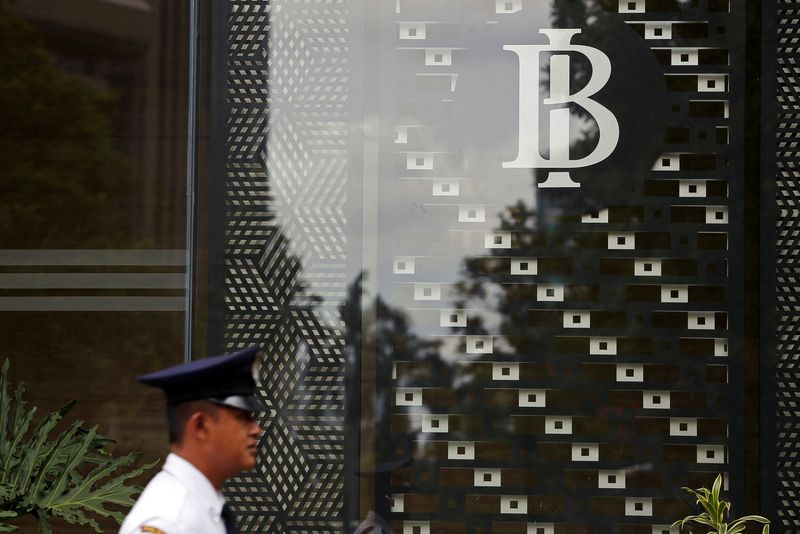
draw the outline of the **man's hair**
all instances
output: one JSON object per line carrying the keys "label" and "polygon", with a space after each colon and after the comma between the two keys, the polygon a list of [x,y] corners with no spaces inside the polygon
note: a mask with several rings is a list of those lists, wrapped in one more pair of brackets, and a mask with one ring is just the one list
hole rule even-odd
{"label": "man's hair", "polygon": [[194,413],[201,412],[206,414],[216,419],[217,415],[217,408],[213,403],[203,400],[195,400],[167,406],[166,413],[167,422],[170,444],[179,444],[183,441],[185,432],[186,424]]}

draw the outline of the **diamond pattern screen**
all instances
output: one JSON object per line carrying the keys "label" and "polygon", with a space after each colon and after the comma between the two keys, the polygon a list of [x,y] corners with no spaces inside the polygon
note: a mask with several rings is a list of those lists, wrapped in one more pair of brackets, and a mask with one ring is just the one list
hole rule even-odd
{"label": "diamond pattern screen", "polygon": [[[742,0],[400,0],[373,2],[349,0],[229,0],[224,45],[224,176],[217,176],[225,210],[210,217],[224,235],[224,345],[229,350],[260,342],[268,356],[261,369],[262,395],[267,404],[258,467],[226,486],[244,532],[366,532],[510,534],[599,533],[678,533],[670,524],[693,510],[682,486],[707,486],[721,473],[728,497],[745,501],[745,460],[761,454],[746,431],[746,405],[760,400],[746,371],[748,354],[743,333],[754,315],[743,308],[747,279],[744,243],[750,216],[746,210],[747,158],[746,61],[746,6]],[[793,150],[779,151],[779,274],[780,305],[777,392],[787,400],[778,413],[778,450],[788,459],[796,446],[792,352]],[[795,465],[787,460],[778,467],[778,514],[788,528],[796,518]],[[794,9],[782,6],[780,72],[790,77]],[[779,131],[788,144],[793,136],[794,87],[783,86]]]}

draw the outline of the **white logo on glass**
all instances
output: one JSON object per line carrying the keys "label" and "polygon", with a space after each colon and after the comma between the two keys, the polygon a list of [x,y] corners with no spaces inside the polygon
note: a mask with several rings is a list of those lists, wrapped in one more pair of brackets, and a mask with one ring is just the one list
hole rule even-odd
{"label": "white logo on glass", "polygon": [[[571,43],[572,36],[580,33],[580,29],[548,29],[539,31],[548,37],[549,45],[506,45],[502,48],[516,53],[519,59],[519,142],[518,155],[514,161],[503,162],[503,168],[534,168],[565,169],[585,167],[598,163],[609,157],[616,147],[619,139],[619,125],[613,112],[590,98],[605,86],[611,76],[611,64],[607,55],[595,48]],[[563,105],[571,102],[579,105],[591,115],[598,127],[598,143],[594,150],[587,156],[574,160],[570,160],[570,111],[566,106],[550,110],[549,147],[549,159],[540,155],[539,124],[540,120],[539,111],[541,97],[540,76],[540,52],[554,52],[550,57],[549,97],[543,99],[544,105]],[[570,94],[571,69],[569,55],[555,52],[577,52],[583,54],[591,64],[592,74],[586,86],[574,94]],[[538,187],[581,187],[570,176],[568,171],[551,171],[545,181]]]}

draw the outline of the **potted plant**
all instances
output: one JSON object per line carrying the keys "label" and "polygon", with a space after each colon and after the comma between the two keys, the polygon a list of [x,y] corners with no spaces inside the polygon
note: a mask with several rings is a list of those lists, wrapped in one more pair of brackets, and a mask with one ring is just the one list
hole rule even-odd
{"label": "potted plant", "polygon": [[702,514],[690,515],[673,523],[672,527],[678,526],[681,530],[688,524],[693,523],[701,528],[700,532],[707,534],[738,534],[744,532],[749,522],[763,524],[762,534],[768,534],[770,521],[765,517],[758,515],[748,515],[729,521],[726,517],[730,510],[731,502],[719,499],[722,485],[722,476],[718,474],[711,489],[703,487],[696,490],[685,487],[681,488],[696,497],[696,502],[703,510]]}
{"label": "potted plant", "polygon": [[20,381],[13,399],[8,390],[8,376],[9,361],[5,360],[0,377],[0,532],[11,532],[18,528],[8,522],[23,515],[36,516],[41,533],[51,534],[50,518],[56,517],[62,518],[69,523],[90,526],[101,533],[99,525],[92,515],[111,517],[121,523],[123,514],[106,506],[131,507],[133,496],[142,489],[126,482],[151,468],[155,463],[136,468],[129,468],[140,454],[136,453],[115,457],[106,449],[116,440],[97,434],[97,426],[85,429],[82,421],[75,421],[57,436],[51,436],[56,426],[76,402],[71,401],[55,411],[49,413],[34,425],[37,408],[29,405],[23,399],[25,385]]}

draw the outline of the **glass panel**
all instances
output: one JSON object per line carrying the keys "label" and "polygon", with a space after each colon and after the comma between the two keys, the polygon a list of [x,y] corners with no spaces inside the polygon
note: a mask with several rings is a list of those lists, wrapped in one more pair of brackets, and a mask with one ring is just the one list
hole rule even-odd
{"label": "glass panel", "polygon": [[258,2],[233,0],[215,14],[212,155],[208,192],[208,345],[225,351],[259,342],[271,356],[261,374],[268,403],[260,469],[243,475],[227,487],[247,525],[269,524],[285,530],[507,533],[616,532],[631,534],[672,531],[668,525],[689,512],[681,486],[709,485],[720,472],[735,503],[745,502],[745,465],[758,465],[758,442],[745,428],[758,397],[758,374],[745,373],[759,357],[744,335],[763,319],[743,306],[759,257],[744,253],[760,217],[744,200],[758,183],[757,138],[747,136],[745,121],[759,121],[758,110],[746,107],[745,63],[759,54],[746,45],[745,2],[685,0],[598,2],[524,1]]}
{"label": "glass panel", "polygon": [[[163,456],[167,443],[160,396],[136,384],[134,376],[183,360],[186,184],[187,2],[22,0],[0,3],[0,263],[0,354],[11,359],[11,379],[28,383],[27,399],[43,412],[73,399],[79,401],[68,417],[99,425],[99,432],[119,439],[116,454],[139,450],[147,461]],[[71,527],[59,520],[54,523],[55,532],[84,532],[86,527]],[[100,525],[108,532],[119,528],[113,520],[103,520]]]}

